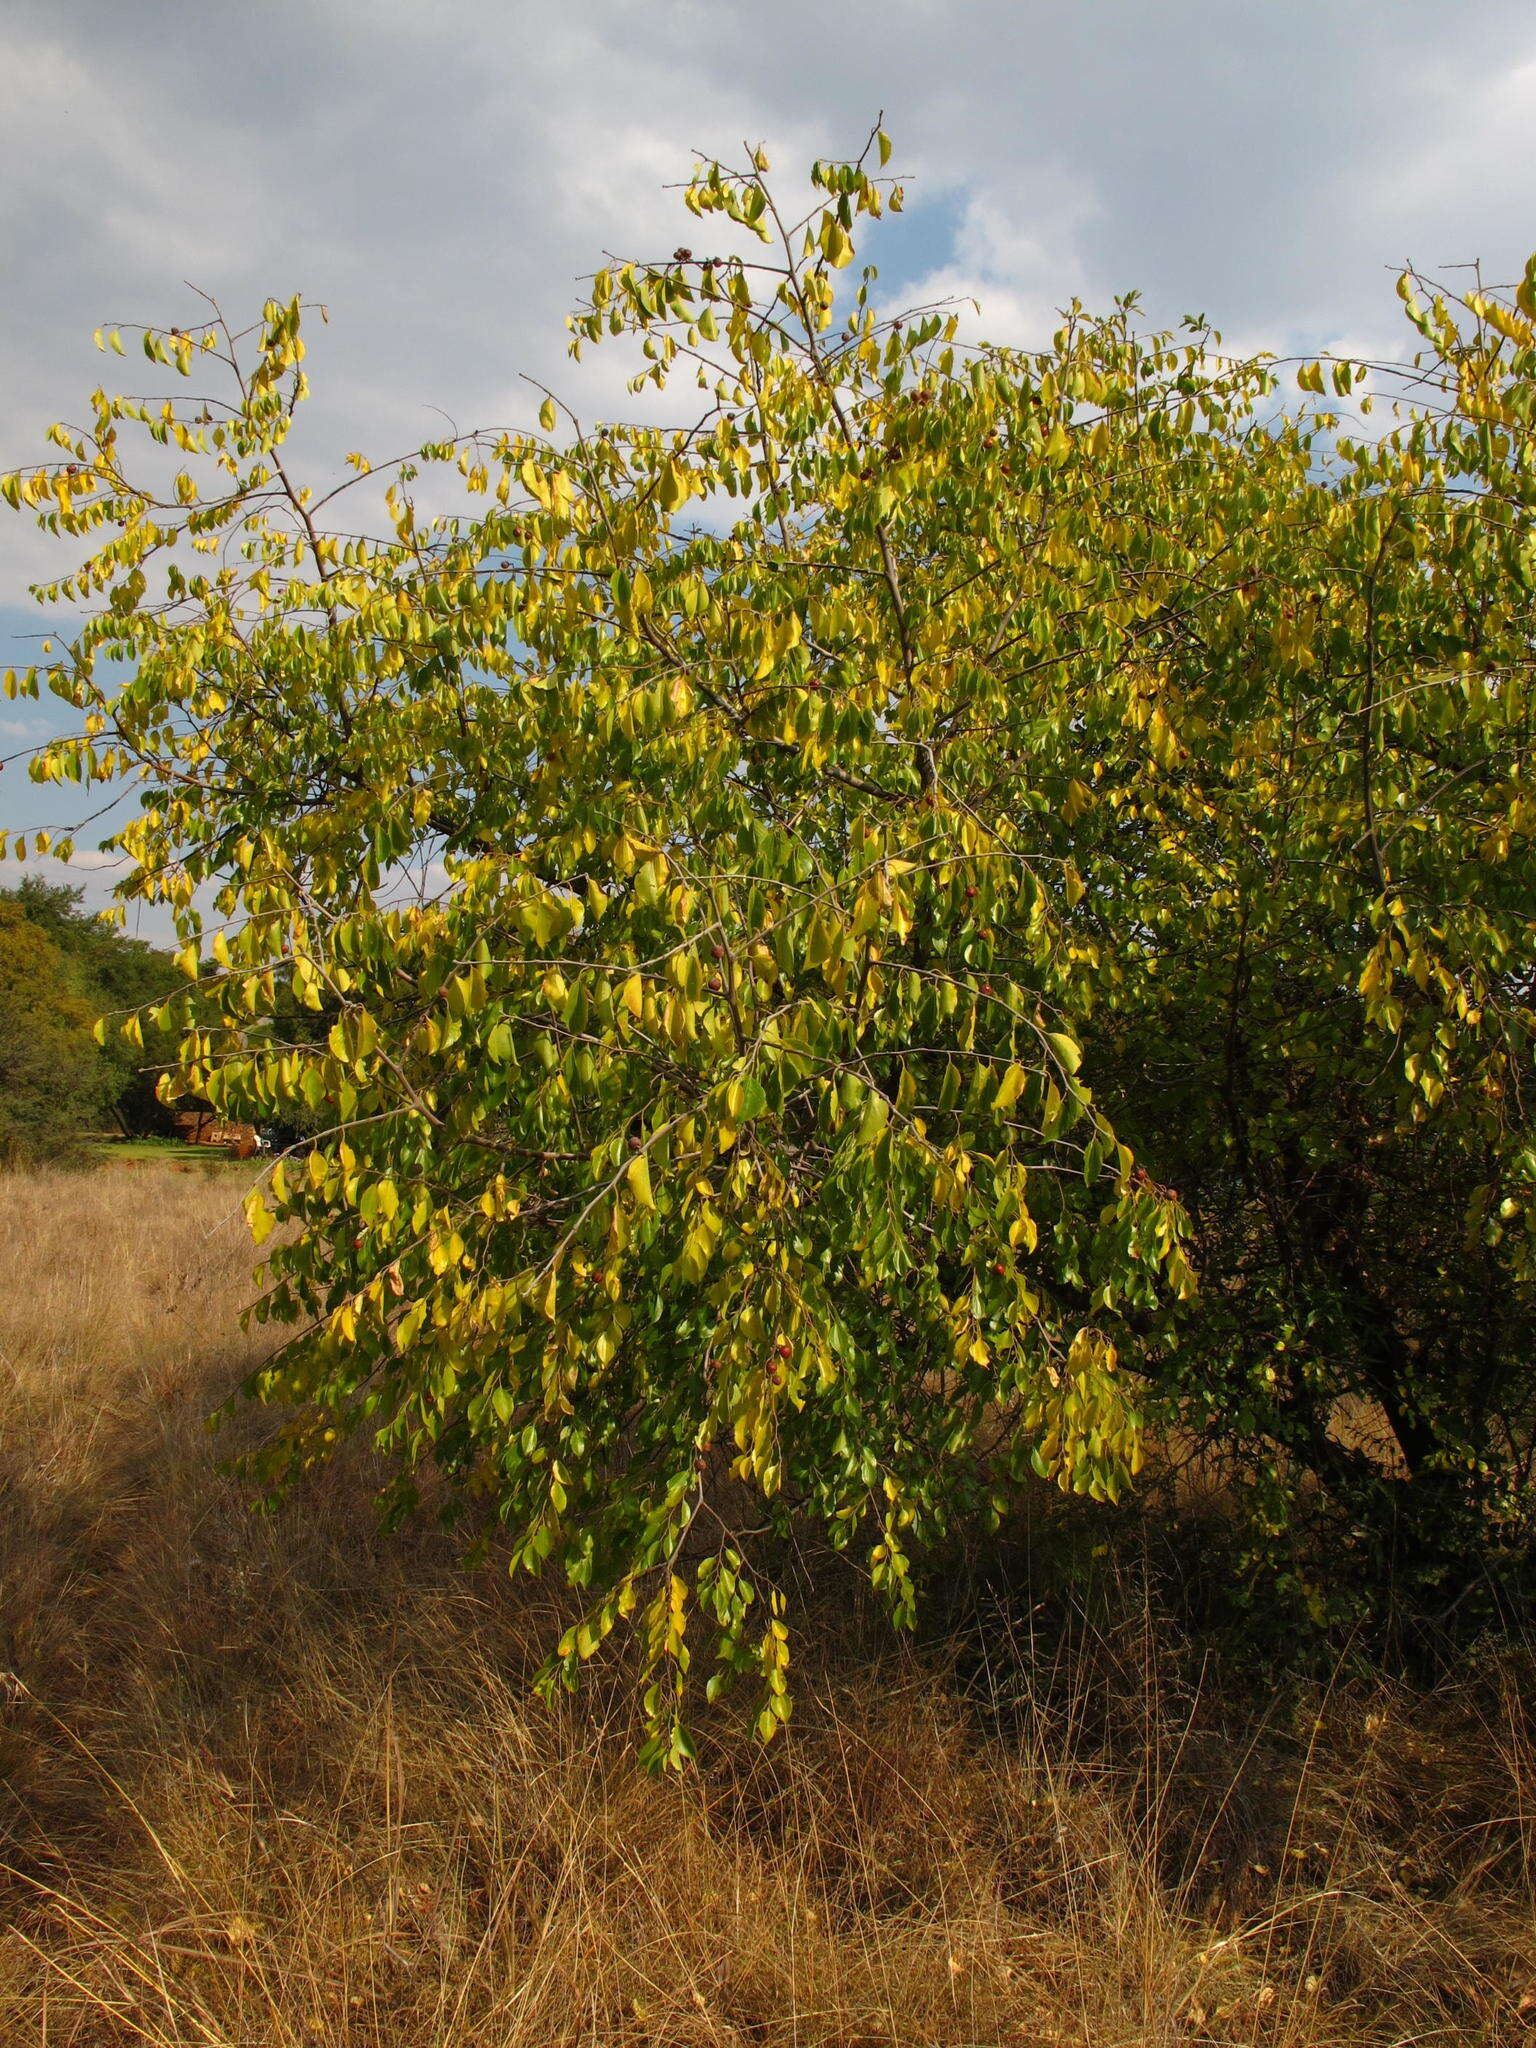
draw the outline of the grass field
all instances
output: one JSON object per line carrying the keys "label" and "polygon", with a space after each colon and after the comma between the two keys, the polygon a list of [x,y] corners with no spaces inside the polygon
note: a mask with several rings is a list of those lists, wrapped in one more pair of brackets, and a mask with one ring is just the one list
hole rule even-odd
{"label": "grass field", "polygon": [[1064,1593],[964,1648],[896,1649],[842,1592],[810,1600],[813,1642],[790,1735],[765,1751],[706,1726],[701,1769],[677,1783],[635,1769],[621,1673],[553,1712],[529,1702],[525,1680],[560,1605],[558,1593],[460,1569],[447,1537],[430,1528],[385,1541],[371,1527],[367,1460],[354,1454],[272,1517],[251,1514],[202,1421],[257,1354],[237,1323],[250,1263],[235,1175],[194,1176],[153,1161],[136,1171],[9,1178],[0,1280],[0,2044],[49,2048],[524,2048],[606,2044],[796,2048],[1117,2044],[1492,2044],[1534,2039],[1532,1877],[1536,1808],[1529,1660],[1505,1645],[1432,1694],[1358,1674],[1256,1694],[1225,1684],[1127,1582],[1092,1627]]}
{"label": "grass field", "polygon": [[190,1145],[179,1138],[100,1139],[91,1143],[89,1163],[99,1166],[124,1168],[162,1165],[184,1171],[211,1171],[231,1166],[243,1169],[245,1165],[222,1148]]}

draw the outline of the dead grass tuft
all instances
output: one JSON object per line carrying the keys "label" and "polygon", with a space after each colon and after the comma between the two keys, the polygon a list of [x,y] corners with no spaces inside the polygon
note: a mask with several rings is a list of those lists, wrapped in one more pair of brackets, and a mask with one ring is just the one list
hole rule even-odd
{"label": "dead grass tuft", "polygon": [[351,1458],[274,1516],[254,1516],[217,1468],[203,1418],[254,1356],[235,1323],[250,1264],[234,1179],[155,1170],[10,1178],[0,1286],[0,1669],[0,2040],[59,2048],[504,2048],[588,2044],[916,2048],[916,2044],[1287,2044],[1509,2043],[1530,2038],[1518,2004],[1533,1973],[1531,1856],[1536,1784],[1524,1668],[1506,1652],[1433,1696],[1361,1681],[1233,1698],[1131,1597],[1116,1624],[991,1645],[984,1700],[934,1659],[880,1648],[829,1611],[792,1733],[765,1752],[712,1731],[701,1770],[680,1784],[638,1772],[617,1686],[547,1712],[526,1698],[530,1659],[548,1639],[552,1597],[460,1569],[447,1537],[430,1529],[383,1541],[371,1526],[367,1461]]}

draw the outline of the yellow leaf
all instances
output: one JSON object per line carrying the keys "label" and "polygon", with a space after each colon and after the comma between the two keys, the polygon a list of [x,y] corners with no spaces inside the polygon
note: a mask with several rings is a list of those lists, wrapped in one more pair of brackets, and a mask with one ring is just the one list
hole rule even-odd
{"label": "yellow leaf", "polygon": [[1067,1073],[1075,1075],[1080,1069],[1082,1057],[1081,1050],[1075,1041],[1065,1033],[1046,1032],[1045,1037],[1061,1065]]}
{"label": "yellow leaf", "polygon": [[252,1190],[245,1200],[244,1209],[254,1242],[259,1246],[271,1232],[274,1222],[274,1217],[266,1205],[260,1188]]}
{"label": "yellow leaf", "polygon": [[1027,1077],[1024,1068],[1017,1062],[1013,1062],[1008,1067],[994,1099],[993,1109],[1003,1113],[1014,1105],[1022,1092]]}
{"label": "yellow leaf", "polygon": [[655,1205],[648,1165],[645,1155],[641,1153],[632,1158],[628,1165],[626,1177],[637,1206],[646,1211],[654,1211]]}
{"label": "yellow leaf", "polygon": [[1022,1246],[1027,1250],[1033,1251],[1038,1243],[1038,1230],[1033,1218],[1027,1211],[1022,1211],[1009,1228],[1008,1235],[1010,1245],[1016,1248]]}

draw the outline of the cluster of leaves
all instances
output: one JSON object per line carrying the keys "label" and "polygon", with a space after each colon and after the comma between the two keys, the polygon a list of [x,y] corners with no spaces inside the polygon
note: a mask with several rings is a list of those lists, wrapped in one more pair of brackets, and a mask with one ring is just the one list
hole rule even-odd
{"label": "cluster of leaves", "polygon": [[[1156,971],[1122,983],[1096,1044],[1095,1079],[1122,1109],[1125,1133],[1181,1190],[1191,1214],[1204,1284],[1197,1310],[1170,1325],[1167,1354],[1149,1363],[1196,1442],[1244,1453],[1258,1538],[1285,1538],[1295,1520],[1303,1471],[1321,1481],[1330,1548],[1294,1579],[1315,1615],[1351,1588],[1345,1554],[1355,1553],[1353,1592],[1378,1605],[1384,1589],[1454,1607],[1495,1560],[1530,1557],[1536,1396],[1529,1355],[1536,1157],[1531,1091],[1536,1024],[1536,791],[1532,755],[1536,598],[1536,259],[1509,301],[1477,289],[1459,302],[1406,274],[1398,289],[1424,347],[1407,367],[1414,403],[1395,406],[1392,432],[1366,441],[1325,413],[1271,435],[1265,458],[1293,438],[1284,493],[1269,497],[1246,625],[1226,631],[1209,611],[1173,659],[1188,755],[1142,818],[1146,918]],[[1347,395],[1359,369],[1334,365],[1334,396]],[[1310,364],[1296,381],[1322,395],[1322,366]]]}
{"label": "cluster of leaves", "polygon": [[[627,336],[644,352],[637,384],[703,394],[686,425],[588,425],[546,401],[538,433],[472,433],[316,494],[289,476],[283,444],[305,388],[300,304],[269,304],[258,330],[145,333],[154,362],[224,381],[187,402],[95,395],[92,426],[55,433],[65,459],[3,481],[7,497],[96,551],[45,598],[106,603],[42,680],[85,714],[36,771],[63,784],[140,775],[143,813],[119,834],[133,893],[176,909],[192,988],[130,1027],[177,1032],[169,1085],[259,1121],[324,1116],[322,1141],[251,1198],[270,1283],[256,1314],[291,1331],[251,1390],[289,1410],[266,1471],[278,1480],[361,1428],[411,1471],[430,1460],[504,1519],[516,1567],[556,1562],[591,1601],[551,1666],[569,1679],[622,1618],[641,1631],[651,1758],[687,1755],[681,1708],[702,1645],[711,1696],[740,1672],[756,1677],[763,1735],[788,1714],[787,1631],[759,1538],[813,1520],[906,1618],[916,1551],[962,1519],[994,1517],[1029,1471],[1102,1499],[1120,1495],[1154,1405],[1292,1472],[1354,1368],[1323,1314],[1279,1351],[1296,1288],[1286,1173],[1310,1186],[1330,1107],[1394,1144],[1475,1158],[1476,1211],[1511,1302],[1531,1285],[1530,1027],[1532,299],[1409,302],[1426,344],[1413,403],[1367,439],[1325,403],[1283,408],[1273,363],[1227,361],[1209,329],[1143,333],[1132,298],[1096,319],[1074,305],[1040,352],[961,346],[944,308],[889,318],[851,261],[858,220],[901,207],[879,134],[858,161],[814,165],[809,212],[785,214],[759,151],[739,171],[701,164],[685,198],[727,252],[610,266],[572,320],[573,352]],[[413,480],[456,470],[472,501],[461,515],[421,515]],[[127,464],[131,428],[183,464],[163,482]],[[1195,1299],[1190,1231],[1219,1270]],[[1333,366],[1341,401],[1365,366]]]}

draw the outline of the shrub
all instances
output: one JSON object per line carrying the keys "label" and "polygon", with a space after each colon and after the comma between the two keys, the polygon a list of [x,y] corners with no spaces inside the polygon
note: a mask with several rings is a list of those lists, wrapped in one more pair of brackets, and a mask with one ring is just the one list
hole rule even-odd
{"label": "shrub", "polygon": [[[1303,364],[1290,411],[1271,361],[1231,362],[1203,324],[1147,334],[1130,298],[1099,319],[1075,305],[1042,351],[962,347],[944,310],[885,318],[869,271],[845,284],[858,219],[899,207],[877,136],[859,162],[816,164],[810,213],[786,217],[759,154],[738,172],[701,164],[686,204],[731,253],[605,267],[572,322],[574,354],[615,334],[642,343],[641,384],[704,391],[690,426],[586,426],[547,401],[538,432],[471,435],[354,479],[386,512],[373,538],[291,478],[282,446],[305,387],[300,304],[270,303],[255,333],[146,331],[145,353],[184,377],[221,372],[223,397],[162,407],[101,395],[88,432],[57,431],[66,460],[6,487],[65,531],[111,536],[56,599],[104,588],[108,604],[47,675],[88,721],[38,769],[60,782],[141,771],[147,807],[116,839],[135,864],[127,892],[176,907],[196,987],[154,1016],[180,1034],[174,1084],[258,1122],[325,1109],[324,1142],[250,1202],[258,1239],[282,1221],[259,1314],[296,1332],[251,1390],[294,1408],[269,1471],[300,1470],[360,1428],[412,1469],[429,1459],[506,1519],[521,1565],[556,1559],[592,1604],[557,1652],[568,1677],[622,1618],[643,1631],[653,1758],[687,1754],[678,1710],[701,1638],[719,1684],[754,1673],[764,1735],[788,1712],[786,1625],[760,1542],[814,1517],[905,1619],[915,1550],[958,1520],[993,1516],[1028,1472],[1112,1498],[1137,1468],[1148,1413],[1242,1452],[1276,1528],[1301,1474],[1358,1474],[1329,1431],[1340,1395],[1369,1396],[1406,1474],[1381,1514],[1426,1491],[1473,1514],[1520,1505],[1531,1390],[1517,1335],[1533,1276],[1530,481],[1536,268],[1512,300],[1401,291],[1424,345],[1382,432],[1342,417],[1366,366]],[[129,472],[121,437],[140,427],[187,464],[169,493]],[[446,468],[470,494],[462,515],[419,512],[412,482]],[[199,888],[223,892],[206,950]]]}

